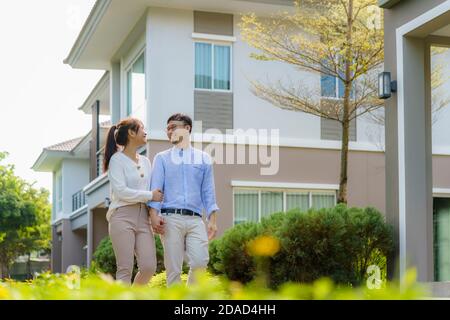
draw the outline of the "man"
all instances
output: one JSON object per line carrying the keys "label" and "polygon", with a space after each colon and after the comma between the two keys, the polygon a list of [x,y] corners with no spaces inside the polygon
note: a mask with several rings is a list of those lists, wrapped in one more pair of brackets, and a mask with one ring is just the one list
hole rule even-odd
{"label": "man", "polygon": [[[167,135],[173,147],[156,155],[153,161],[153,168],[151,182],[151,190],[158,188],[164,193],[163,202],[149,202],[152,219],[151,223],[156,233],[160,233],[164,250],[164,264],[166,269],[168,286],[181,281],[180,277],[182,270],[183,259],[185,255],[190,269],[188,279],[188,285],[193,282],[194,271],[198,269],[205,269],[209,261],[208,246],[208,241],[214,238],[217,231],[216,220],[216,213],[219,209],[216,202],[213,172],[211,157],[201,150],[192,148],[190,140],[190,134],[192,130],[192,121],[189,116],[178,113],[168,118],[167,125]],[[202,211],[205,211],[208,223],[207,232],[202,217]],[[161,217],[152,213],[160,213]]]}

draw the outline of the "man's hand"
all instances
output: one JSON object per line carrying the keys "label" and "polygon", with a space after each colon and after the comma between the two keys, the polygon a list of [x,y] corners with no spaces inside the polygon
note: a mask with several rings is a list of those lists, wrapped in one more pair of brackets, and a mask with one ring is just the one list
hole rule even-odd
{"label": "man's hand", "polygon": [[156,190],[152,190],[152,201],[161,202],[163,201],[163,194],[161,190],[159,189],[154,189]]}
{"label": "man's hand", "polygon": [[208,230],[208,239],[209,241],[212,240],[215,236],[217,232],[216,216],[216,212],[212,212],[209,218],[207,230]]}
{"label": "man's hand", "polygon": [[154,208],[150,208],[149,217],[149,221],[152,227],[154,233],[163,235],[165,230],[164,231],[164,226],[165,222],[164,218],[158,215],[156,210]]}

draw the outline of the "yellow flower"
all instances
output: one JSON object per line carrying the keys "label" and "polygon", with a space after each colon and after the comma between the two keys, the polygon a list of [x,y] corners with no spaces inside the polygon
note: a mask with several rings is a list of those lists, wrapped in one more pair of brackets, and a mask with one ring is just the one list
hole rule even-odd
{"label": "yellow flower", "polygon": [[247,247],[250,255],[255,256],[266,256],[266,257],[275,255],[279,251],[280,247],[279,240],[271,236],[260,236],[249,242]]}
{"label": "yellow flower", "polygon": [[0,300],[5,299],[9,299],[10,297],[9,293],[7,289],[0,285]]}

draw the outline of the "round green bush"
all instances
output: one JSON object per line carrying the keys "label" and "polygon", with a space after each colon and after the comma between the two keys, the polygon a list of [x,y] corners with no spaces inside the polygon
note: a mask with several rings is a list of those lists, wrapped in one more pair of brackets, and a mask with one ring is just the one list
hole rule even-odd
{"label": "round green bush", "polygon": [[282,212],[273,214],[265,218],[259,223],[252,223],[240,224],[226,231],[223,236],[210,244],[210,258],[209,271],[218,274],[223,273],[230,279],[245,283],[254,279],[256,274],[255,258],[248,255],[246,248],[249,241],[261,235],[270,235],[280,240],[280,249],[278,253],[267,259],[269,271],[267,276],[271,287],[276,287],[287,281],[310,283],[322,277],[329,277],[337,283],[349,285],[361,285],[366,278],[367,267],[371,265],[377,265],[385,276],[386,257],[393,248],[393,231],[391,226],[385,223],[383,215],[377,210],[373,208],[350,208],[341,204],[333,208],[317,210],[313,209],[303,213],[297,209],[292,210],[286,213]]}
{"label": "round green bush", "polygon": [[[116,270],[116,260],[111,241],[109,235],[101,240],[97,248],[94,253],[93,259],[97,267],[101,272],[110,274],[115,278]],[[164,262],[163,257],[164,253],[162,244],[159,236],[155,236],[156,253],[157,263],[157,268],[156,273],[164,272]],[[134,263],[133,278],[137,272],[137,265],[136,258]]]}
{"label": "round green bush", "polygon": [[[94,253],[93,260],[98,270],[104,273],[107,273],[115,277],[116,273],[116,260],[111,241],[109,235],[101,240]],[[157,274],[165,270],[164,263],[164,251],[160,236],[156,235],[155,236],[156,255],[157,261],[157,267],[156,272]],[[133,278],[137,272],[137,263],[135,258],[133,272]],[[183,263],[183,273],[187,273],[189,269],[186,263]]]}

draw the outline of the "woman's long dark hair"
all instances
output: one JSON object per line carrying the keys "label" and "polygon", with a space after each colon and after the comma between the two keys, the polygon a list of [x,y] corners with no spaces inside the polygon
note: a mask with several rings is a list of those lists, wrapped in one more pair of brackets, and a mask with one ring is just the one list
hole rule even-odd
{"label": "woman's long dark hair", "polygon": [[129,139],[128,134],[128,130],[131,130],[137,133],[140,127],[144,125],[142,123],[139,119],[133,118],[126,118],[121,121],[116,125],[111,126],[108,132],[105,147],[105,152],[103,162],[103,171],[105,172],[108,170],[111,157],[116,153],[119,145],[125,147],[128,143]]}

